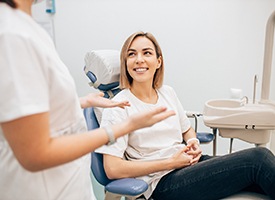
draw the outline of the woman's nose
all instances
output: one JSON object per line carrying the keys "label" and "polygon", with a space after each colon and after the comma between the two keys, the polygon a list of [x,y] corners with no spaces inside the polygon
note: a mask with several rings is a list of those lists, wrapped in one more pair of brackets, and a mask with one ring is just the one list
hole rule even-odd
{"label": "woman's nose", "polygon": [[144,62],[144,60],[142,54],[137,54],[136,61],[137,64],[143,62]]}

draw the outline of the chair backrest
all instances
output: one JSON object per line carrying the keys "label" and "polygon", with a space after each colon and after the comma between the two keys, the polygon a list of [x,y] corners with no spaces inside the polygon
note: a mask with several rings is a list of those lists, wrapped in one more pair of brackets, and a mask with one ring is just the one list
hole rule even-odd
{"label": "chair backrest", "polygon": [[[104,92],[104,97],[111,98],[117,94],[120,90],[118,86],[119,86],[120,62],[119,55],[119,51],[115,50],[94,50],[96,51],[91,51],[86,54],[85,59],[85,63],[84,72],[91,82],[90,81],[89,85],[103,92]],[[103,155],[99,153],[93,152],[91,154],[92,156],[91,169],[94,176],[99,183],[105,186],[109,183],[113,181],[113,180],[108,179],[104,170],[103,161]],[[86,119],[88,130],[92,130],[98,128],[99,124],[97,118],[95,114],[95,108],[85,108],[84,111],[84,115]]]}
{"label": "chair backrest", "polygon": [[100,90],[104,92],[104,96],[107,98],[111,98],[117,94],[120,90],[119,87],[120,65],[119,51],[115,50],[95,50],[87,53],[85,57],[85,63],[84,72],[91,82],[89,84],[90,86]]}
{"label": "chair backrest", "polygon": [[[92,151],[91,156],[92,156],[91,169],[94,176],[99,183],[105,186],[106,185],[112,181],[113,180],[108,179],[108,178],[105,172],[103,164],[103,155],[99,153],[93,152]],[[94,108],[90,107],[91,108],[85,108],[84,110],[84,114],[86,121],[88,129],[88,130],[92,130],[98,128],[99,126],[99,125],[98,121],[94,112]]]}

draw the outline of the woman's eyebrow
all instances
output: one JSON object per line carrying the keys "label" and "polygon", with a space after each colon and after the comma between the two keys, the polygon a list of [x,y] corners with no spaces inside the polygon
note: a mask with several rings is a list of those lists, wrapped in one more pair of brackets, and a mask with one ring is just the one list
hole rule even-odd
{"label": "woman's eyebrow", "polygon": [[134,49],[128,49],[128,53],[130,51],[137,51]]}
{"label": "woman's eyebrow", "polygon": [[[143,48],[142,51],[145,51],[149,50],[153,51],[154,49],[150,47],[145,47],[147,48]],[[128,52],[132,52],[130,51],[136,52],[138,50],[134,49],[128,49],[127,53]]]}
{"label": "woman's eyebrow", "polygon": [[155,50],[153,48],[149,47],[142,49],[144,51],[151,50]]}

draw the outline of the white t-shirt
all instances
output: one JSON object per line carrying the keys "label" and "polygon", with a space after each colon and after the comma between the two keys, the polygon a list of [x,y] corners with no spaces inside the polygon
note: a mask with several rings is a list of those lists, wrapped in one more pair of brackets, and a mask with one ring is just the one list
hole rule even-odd
{"label": "white t-shirt", "polygon": [[[87,129],[76,91],[74,82],[68,70],[57,54],[54,44],[48,34],[28,15],[17,9],[13,9],[4,3],[0,3],[0,92],[1,96],[0,101],[0,123],[10,121],[22,117],[38,113],[49,112],[50,116],[50,131],[51,137],[55,137],[67,134],[86,132]],[[24,200],[88,200],[95,199],[92,189],[90,174],[90,154],[82,157],[72,162],[38,172],[33,173],[26,170],[19,164],[3,134],[2,129],[0,125],[0,199],[7,200],[13,200],[17,199]]]}
{"label": "white t-shirt", "polygon": [[[137,113],[150,110],[156,107],[162,106],[166,106],[168,110],[175,110],[176,115],[168,118],[148,128],[144,128],[136,131],[117,139],[117,142],[110,146],[104,146],[96,150],[96,152],[107,154],[130,160],[141,161],[148,161],[169,158],[184,147],[182,135],[183,132],[187,131],[190,127],[190,122],[185,113],[180,102],[172,88],[168,86],[164,86],[157,90],[158,96],[158,100],[156,104],[149,104],[143,102],[133,95],[129,89],[124,89],[112,99],[116,101],[128,100],[130,102],[131,106],[124,109],[118,108],[104,109],[102,115],[101,126],[108,126],[122,121],[131,115]],[[169,173],[169,171],[164,171],[151,174],[147,176],[136,177],[145,181],[149,184],[149,188],[144,194],[146,198],[149,198],[156,186],[158,182],[165,174]]]}

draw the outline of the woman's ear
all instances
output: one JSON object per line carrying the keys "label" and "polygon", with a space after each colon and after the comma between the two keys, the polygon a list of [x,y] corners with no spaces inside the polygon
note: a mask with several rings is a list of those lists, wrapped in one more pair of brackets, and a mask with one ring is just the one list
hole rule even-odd
{"label": "woman's ear", "polygon": [[161,67],[162,62],[162,58],[163,57],[159,56],[158,61],[157,69]]}

